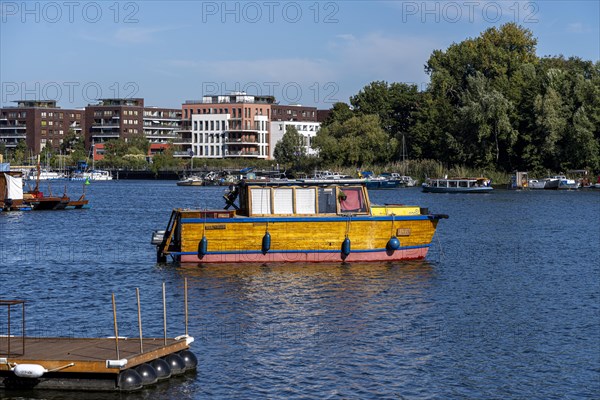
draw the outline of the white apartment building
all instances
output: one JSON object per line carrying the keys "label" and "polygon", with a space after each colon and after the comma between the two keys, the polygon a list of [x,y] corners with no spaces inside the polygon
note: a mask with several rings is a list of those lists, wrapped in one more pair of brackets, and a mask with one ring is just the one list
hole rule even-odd
{"label": "white apartment building", "polygon": [[320,122],[305,121],[273,121],[271,124],[271,141],[269,157],[272,159],[274,154],[275,145],[280,141],[285,133],[288,126],[294,126],[303,139],[303,142],[307,155],[315,156],[319,153],[311,147],[313,140],[320,128],[321,124]]}

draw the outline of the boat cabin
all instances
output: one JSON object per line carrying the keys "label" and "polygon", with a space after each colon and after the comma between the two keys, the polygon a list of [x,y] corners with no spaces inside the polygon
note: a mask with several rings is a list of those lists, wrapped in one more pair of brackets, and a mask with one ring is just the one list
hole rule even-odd
{"label": "boat cabin", "polygon": [[318,184],[304,185],[300,182],[291,181],[286,184],[262,182],[243,181],[234,188],[232,192],[225,196],[229,206],[231,198],[235,199],[237,190],[240,205],[235,214],[241,216],[305,216],[350,214],[365,215],[370,214],[370,204],[366,187],[362,185],[350,185]]}
{"label": "boat cabin", "polygon": [[449,188],[468,188],[481,187],[485,187],[490,186],[489,179],[485,178],[460,178],[450,179],[442,178],[440,179],[429,179],[428,182],[430,187]]}

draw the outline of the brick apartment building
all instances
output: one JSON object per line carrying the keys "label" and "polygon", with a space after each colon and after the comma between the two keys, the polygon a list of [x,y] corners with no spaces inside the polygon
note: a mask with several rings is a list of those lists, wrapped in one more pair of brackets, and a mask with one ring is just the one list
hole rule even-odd
{"label": "brick apartment building", "polygon": [[104,145],[108,140],[121,139],[127,140],[143,134],[150,142],[150,155],[160,151],[168,146],[169,140],[174,140],[178,137],[176,133],[181,127],[181,109],[175,109],[144,106],[144,98],[112,98],[110,99],[100,99],[97,104],[89,105],[85,108],[85,130],[86,148],[93,148],[94,159],[99,160],[103,158],[104,150]]}
{"label": "brick apartment building", "polygon": [[18,100],[16,106],[0,108],[0,142],[8,148],[15,148],[20,140],[25,140],[28,148],[34,154],[39,154],[45,146],[49,146],[58,151],[66,135],[71,131],[81,137],[85,118],[83,109],[63,109],[57,106],[55,100]]}

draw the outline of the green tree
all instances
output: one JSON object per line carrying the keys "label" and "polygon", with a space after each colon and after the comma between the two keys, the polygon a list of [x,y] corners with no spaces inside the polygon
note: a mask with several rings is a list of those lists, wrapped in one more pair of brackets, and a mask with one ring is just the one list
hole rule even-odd
{"label": "green tree", "polygon": [[135,135],[129,138],[127,142],[129,150],[128,151],[129,154],[142,154],[147,155],[149,151],[150,147],[150,141],[142,134],[138,134],[140,135]]}
{"label": "green tree", "polygon": [[343,102],[338,102],[333,105],[330,111],[328,116],[324,122],[323,122],[322,126],[328,126],[334,123],[342,123],[346,121],[351,118],[354,114],[352,110],[349,105]]}
{"label": "green tree", "polygon": [[467,87],[461,97],[462,106],[459,110],[463,120],[462,146],[469,156],[465,161],[469,164],[478,167],[492,167],[499,164],[501,152],[509,155],[517,138],[517,131],[512,127],[509,115],[513,107],[512,103],[505,98],[503,94],[491,87],[489,79],[478,72],[476,74],[467,78]]}
{"label": "green tree", "polygon": [[370,114],[379,116],[383,129],[387,132],[389,136],[398,139],[410,131],[415,122],[414,114],[417,110],[421,96],[416,85],[412,85],[396,82],[389,84],[383,81],[375,81],[366,86],[356,95],[351,97],[350,101],[354,109],[355,113],[366,115]]}
{"label": "green tree", "polygon": [[150,165],[151,170],[156,174],[161,170],[177,167],[179,167],[182,161],[174,157],[173,148],[173,143],[168,143],[170,144],[163,152],[155,154],[152,159],[152,163]]}
{"label": "green tree", "polygon": [[[509,170],[519,163],[521,152],[527,150],[530,160],[535,160],[535,139],[530,131],[534,125],[532,118],[523,116],[521,109],[532,111],[533,107],[532,100],[536,92],[535,84],[531,84],[529,79],[535,76],[535,67],[539,61],[534,51],[538,42],[533,36],[532,32],[513,23],[509,23],[497,28],[490,28],[476,38],[471,38],[452,45],[445,51],[435,49],[426,65],[426,72],[432,77],[427,93],[432,98],[426,101],[437,110],[421,110],[417,115],[417,120],[413,131],[423,154],[430,155],[449,164],[464,163],[468,166],[488,165],[503,170]],[[443,148],[443,155],[438,150],[424,148],[423,138],[429,128],[433,133],[433,141],[429,144]],[[520,136],[525,133],[529,136],[521,140]]]}
{"label": "green tree", "polygon": [[12,162],[17,165],[23,165],[25,162],[27,158],[28,148],[27,144],[25,140],[19,140],[12,154]]}
{"label": "green tree", "polygon": [[318,150],[320,156],[326,164],[341,166],[351,166],[356,167],[367,165],[388,163],[397,151],[398,143],[396,139],[390,139],[387,133],[382,129],[380,120],[377,115],[358,115],[342,123],[337,122],[323,128],[317,133],[312,146]]}
{"label": "green tree", "polygon": [[302,162],[306,155],[306,149],[304,145],[304,138],[298,132],[294,126],[287,126],[286,131],[280,141],[275,145],[274,156],[278,163],[285,164],[292,164]]}

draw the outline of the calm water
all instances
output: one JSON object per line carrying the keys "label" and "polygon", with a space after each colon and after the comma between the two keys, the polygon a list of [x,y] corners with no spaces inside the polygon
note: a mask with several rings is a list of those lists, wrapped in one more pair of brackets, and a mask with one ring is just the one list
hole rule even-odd
{"label": "calm water", "polygon": [[[197,339],[192,348],[199,359],[198,373],[164,383],[126,398],[196,399],[211,398],[362,399],[366,398],[447,399],[600,399],[600,192],[512,192],[498,190],[490,195],[424,194],[417,189],[370,192],[375,202],[417,204],[451,216],[440,223],[427,261],[387,264],[174,266],[155,264],[155,250],[149,243],[152,229],[164,229],[172,207],[222,207],[222,188],[177,187],[174,182],[120,181],[94,183],[86,189],[92,210],[0,214],[0,299],[27,299],[27,332],[29,336],[113,336],[111,293],[116,295],[120,336],[137,337],[136,286],[141,290],[144,336],[162,336],[162,282],[167,287],[168,336],[184,334],[183,281],[187,277],[189,289],[190,334]],[[70,399],[71,393],[0,392],[2,398]],[[81,194],[81,183],[68,183],[68,192],[73,196]],[[86,398],[119,399],[119,394],[87,394]],[[63,192],[63,184],[54,186],[54,192]],[[0,325],[5,333],[4,315]]]}

